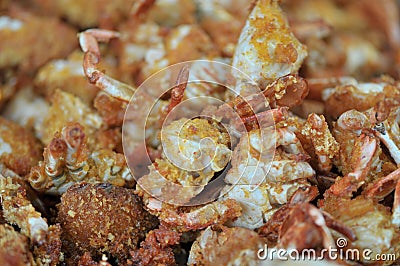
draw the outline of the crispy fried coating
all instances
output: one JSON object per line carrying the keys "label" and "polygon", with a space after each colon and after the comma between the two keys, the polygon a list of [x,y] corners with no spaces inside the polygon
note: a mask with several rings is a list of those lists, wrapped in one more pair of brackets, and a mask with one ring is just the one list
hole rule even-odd
{"label": "crispy fried coating", "polygon": [[157,223],[156,219],[145,211],[142,207],[140,199],[131,190],[106,184],[97,184],[79,183],[69,188],[65,194],[61,197],[61,202],[58,207],[59,211],[57,220],[60,222],[63,229],[62,239],[66,248],[66,255],[71,258],[77,255],[81,255],[85,252],[90,252],[92,256],[99,256],[103,253],[107,253],[121,261],[125,261],[128,255],[128,251],[136,248],[140,240],[145,237],[146,231],[155,227]]}
{"label": "crispy fried coating", "polygon": [[61,252],[61,228],[58,224],[49,226],[46,220],[42,218],[40,213],[36,211],[27,197],[27,192],[24,187],[19,184],[20,180],[11,177],[5,178],[0,175],[0,197],[5,219],[8,223],[18,226],[22,235],[28,238],[30,247],[33,253],[34,259],[37,265],[57,266],[62,259],[63,255]]}
{"label": "crispy fried coating", "polygon": [[[101,117],[95,112],[78,97],[70,93],[56,89],[50,100],[52,104],[47,115],[44,119],[42,128],[40,134],[42,135],[41,139],[44,144],[49,144],[56,132],[61,130],[68,122],[79,122],[84,127],[86,135],[91,136],[101,127],[102,121]],[[92,144],[93,140],[89,137],[88,141],[90,146]]]}
{"label": "crispy fried coating", "polygon": [[123,153],[122,142],[122,131],[121,127],[118,127],[114,128],[103,130],[96,132],[96,148],[110,150],[115,151],[122,154]]}
{"label": "crispy fried coating", "polygon": [[3,225],[3,223],[0,227],[0,265],[5,266],[21,266],[32,265],[33,257],[30,251],[29,252],[28,238],[21,234],[17,232],[9,225]]}
{"label": "crispy fried coating", "polygon": [[31,167],[37,164],[41,157],[41,146],[38,140],[29,132],[22,127],[10,121],[0,117],[0,164],[4,164],[6,168],[10,169],[19,175],[23,176],[29,173]]}
{"label": "crispy fried coating", "polygon": [[129,265],[145,266],[158,265],[177,265],[175,261],[174,254],[170,246],[174,245],[179,243],[180,235],[172,230],[168,230],[164,228],[160,228],[149,232],[144,241],[140,245],[140,249],[131,251],[132,259],[127,261]]}
{"label": "crispy fried coating", "polygon": [[122,125],[125,113],[126,104],[120,101],[105,93],[101,92],[94,98],[94,107],[95,107],[105,123],[109,126],[120,126]]}
{"label": "crispy fried coating", "polygon": [[59,224],[49,226],[47,233],[45,237],[44,243],[34,247],[33,255],[34,254],[37,265],[50,265],[55,266],[59,264],[61,259],[63,258],[63,254],[61,252],[62,243],[61,240],[61,228]]}
{"label": "crispy fried coating", "polygon": [[94,27],[99,26],[99,24],[111,26],[127,17],[130,13],[134,0],[118,0],[114,1],[104,0],[91,0],[87,1],[75,0],[34,0],[42,9],[49,13],[56,14],[65,18],[70,22],[83,28],[88,27]]}
{"label": "crispy fried coating", "polygon": [[261,237],[253,231],[245,228],[236,227],[230,228],[218,225],[209,227],[205,230],[202,233],[193,244],[189,256],[188,265],[257,265],[257,257],[256,252],[263,244]]}
{"label": "crispy fried coating", "polygon": [[30,71],[34,70],[45,63],[49,60],[55,58],[63,57],[69,54],[77,45],[75,34],[75,30],[71,27],[54,18],[36,16],[21,9],[13,7],[9,11],[10,16],[2,16],[1,19],[4,23],[5,27],[0,28],[0,39],[5,41],[0,42],[0,68],[16,66],[23,70]]}

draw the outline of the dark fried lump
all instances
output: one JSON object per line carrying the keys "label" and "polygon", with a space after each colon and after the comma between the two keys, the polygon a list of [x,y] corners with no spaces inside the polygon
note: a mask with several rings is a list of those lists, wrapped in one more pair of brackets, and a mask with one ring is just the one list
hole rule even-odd
{"label": "dark fried lump", "polygon": [[80,183],[70,187],[62,197],[59,206],[58,220],[61,224],[63,229],[62,241],[67,250],[66,251],[67,258],[76,249],[80,251],[81,255],[85,252],[89,252],[93,257],[100,258],[102,253],[106,253],[121,261],[125,261],[128,255],[129,250],[136,249],[140,240],[144,238],[147,231],[153,228],[157,225],[156,219],[146,212],[142,207],[140,199],[134,194],[132,190],[114,186],[107,184],[96,184]]}

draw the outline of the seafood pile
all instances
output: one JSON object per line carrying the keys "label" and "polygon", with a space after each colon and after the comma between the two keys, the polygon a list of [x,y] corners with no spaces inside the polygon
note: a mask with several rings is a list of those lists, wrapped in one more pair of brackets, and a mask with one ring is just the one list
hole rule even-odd
{"label": "seafood pile", "polygon": [[400,265],[400,12],[396,0],[206,0],[1,0],[0,8],[0,265],[281,265],[302,264],[290,254],[312,254],[310,265]]}

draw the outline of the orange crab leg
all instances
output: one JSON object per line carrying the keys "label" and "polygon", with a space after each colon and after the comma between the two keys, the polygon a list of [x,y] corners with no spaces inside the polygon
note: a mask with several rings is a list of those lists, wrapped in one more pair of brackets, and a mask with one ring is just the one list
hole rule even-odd
{"label": "orange crab leg", "polygon": [[326,192],[325,195],[332,195],[346,197],[351,198],[353,192],[354,192],[362,185],[367,174],[370,168],[372,162],[372,158],[376,150],[377,146],[377,141],[374,139],[364,135],[359,136],[362,142],[363,142],[357,163],[354,170],[350,173],[342,178],[337,180]]}
{"label": "orange crab leg", "polygon": [[83,64],[84,72],[86,76],[92,84],[96,85],[99,89],[103,90],[107,93],[114,97],[123,101],[128,102],[132,96],[135,89],[128,85],[118,81],[108,76],[96,68],[100,60],[100,52],[98,42],[107,42],[114,38],[119,38],[119,33],[113,31],[97,29],[90,29],[85,31],[78,34],[79,40],[80,45],[84,53],[84,59]]}
{"label": "orange crab leg", "polygon": [[[288,117],[288,108],[286,107],[279,107],[274,109],[273,109],[256,114],[247,117],[243,117],[241,120],[244,125],[245,125],[247,130],[250,131],[250,130],[260,128],[260,126],[265,127],[271,126],[275,123],[278,123],[284,120]],[[234,124],[236,128],[240,127],[241,122],[235,120]]]}
{"label": "orange crab leg", "polygon": [[146,206],[152,210],[156,210],[161,212],[160,220],[162,224],[168,228],[177,228],[179,232],[183,232],[203,229],[214,224],[222,224],[230,220],[233,220],[241,215],[242,208],[235,200],[231,199],[216,201],[187,212],[180,213],[175,209],[171,209],[163,210],[163,205],[161,201],[151,198]]}
{"label": "orange crab leg", "polygon": [[301,187],[295,191],[295,193],[290,197],[289,202],[291,204],[295,204],[307,202],[311,202],[313,200],[318,196],[319,192],[317,187],[313,186],[308,186],[306,187]]}
{"label": "orange crab leg", "polygon": [[364,195],[367,197],[374,198],[381,200],[389,194],[395,189],[396,185],[399,186],[398,184],[400,179],[400,168],[399,168],[388,175],[384,177],[379,179],[371,186],[364,191]]}
{"label": "orange crab leg", "polygon": [[189,77],[189,68],[186,64],[180,71],[177,78],[176,83],[173,89],[172,89],[170,102],[167,109],[167,113],[171,112],[174,107],[176,106],[182,101]]}
{"label": "orange crab leg", "polygon": [[353,229],[352,229],[341,222],[336,220],[328,213],[324,211],[321,211],[325,220],[326,225],[330,228],[342,234],[352,241],[356,241],[357,239],[357,237]]}

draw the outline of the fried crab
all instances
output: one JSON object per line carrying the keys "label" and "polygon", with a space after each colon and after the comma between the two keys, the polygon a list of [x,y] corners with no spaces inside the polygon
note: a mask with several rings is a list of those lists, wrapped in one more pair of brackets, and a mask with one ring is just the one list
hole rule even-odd
{"label": "fried crab", "polygon": [[83,127],[78,123],[68,123],[61,131],[56,133],[54,137],[44,151],[43,156],[45,161],[40,161],[38,165],[32,168],[27,180],[35,190],[49,194],[61,195],[71,186],[77,182],[84,181],[93,183],[98,182],[107,182],[114,185],[121,186],[133,186],[134,182],[133,176],[126,165],[124,156],[111,150],[105,149],[92,150],[87,147],[87,139]]}
{"label": "fried crab", "polygon": [[[371,251],[371,258],[379,254],[394,255],[387,260],[371,261],[364,257],[332,259],[326,253],[322,265],[372,264],[398,265],[400,253],[400,127],[399,79],[400,71],[400,37],[399,10],[394,0],[364,0],[354,1],[332,0],[234,0],[117,0],[83,1],[69,0],[5,0],[0,3],[0,89],[0,265],[215,265],[280,265],[282,261],[262,260],[259,252],[266,247],[296,251],[311,250],[322,256],[325,249]],[[336,241],[345,239],[347,244],[344,248]],[[224,63],[232,65],[227,74]]]}
{"label": "fried crab", "polygon": [[[59,224],[49,225],[39,212],[35,210],[27,196],[27,192],[23,185],[23,181],[19,176],[11,177],[5,177],[0,174],[0,192],[3,215],[7,223],[11,225],[16,225],[21,231],[16,233],[9,225],[1,225],[1,229],[5,232],[2,235],[2,251],[9,250],[8,254],[2,253],[2,260],[8,263],[20,263],[24,260],[27,264],[36,265],[56,265],[63,260],[63,254],[61,251],[61,228]],[[7,245],[10,235],[16,236],[14,244],[10,246]]]}
{"label": "fried crab", "polygon": [[142,208],[140,200],[131,190],[102,183],[93,184],[85,183],[79,183],[69,188],[63,195],[59,206],[57,220],[61,225],[63,229],[62,239],[68,253],[67,255],[71,260],[75,260],[76,250],[79,250],[78,254],[83,255],[84,252],[89,252],[93,256],[101,256],[101,254],[108,254],[118,259],[119,263],[123,263],[128,257],[130,249],[134,249],[145,236],[146,232],[154,228],[157,224],[157,220],[149,214]]}

